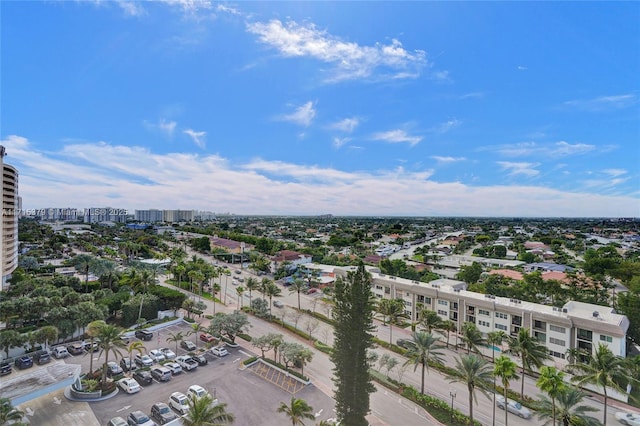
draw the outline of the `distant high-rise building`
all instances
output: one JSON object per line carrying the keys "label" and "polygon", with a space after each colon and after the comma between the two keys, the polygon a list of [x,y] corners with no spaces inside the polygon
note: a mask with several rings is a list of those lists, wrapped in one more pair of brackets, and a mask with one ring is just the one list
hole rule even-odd
{"label": "distant high-rise building", "polygon": [[163,211],[156,209],[151,209],[149,210],[135,210],[135,221],[154,223],[155,222],[163,222]]}
{"label": "distant high-rise building", "polygon": [[18,194],[18,171],[13,166],[4,163],[4,158],[6,154],[4,146],[0,146],[0,166],[2,170],[2,182],[0,198],[2,201],[2,221],[0,221],[0,249],[1,263],[0,267],[2,278],[2,290],[8,286],[7,281],[11,276],[12,272],[16,269],[18,261],[18,212],[20,208],[20,200]]}

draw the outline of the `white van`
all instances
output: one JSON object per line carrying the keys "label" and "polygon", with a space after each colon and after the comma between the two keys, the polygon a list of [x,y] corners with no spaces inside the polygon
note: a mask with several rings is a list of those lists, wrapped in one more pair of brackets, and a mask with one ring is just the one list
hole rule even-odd
{"label": "white van", "polygon": [[52,351],[53,355],[56,359],[66,358],[66,357],[70,356],[70,355],[66,347],[62,346],[58,346],[52,349],[54,350]]}

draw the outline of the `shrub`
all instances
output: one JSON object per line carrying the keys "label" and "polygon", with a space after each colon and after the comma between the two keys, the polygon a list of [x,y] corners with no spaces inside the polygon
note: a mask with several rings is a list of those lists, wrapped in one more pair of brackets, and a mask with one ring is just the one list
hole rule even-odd
{"label": "shrub", "polygon": [[258,357],[257,356],[253,356],[243,361],[243,365],[248,365],[252,363],[258,359]]}

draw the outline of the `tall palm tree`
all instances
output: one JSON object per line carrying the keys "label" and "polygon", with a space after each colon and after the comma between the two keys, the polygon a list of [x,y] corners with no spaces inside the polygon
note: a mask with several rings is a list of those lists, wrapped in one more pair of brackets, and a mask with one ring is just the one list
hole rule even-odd
{"label": "tall palm tree", "polygon": [[439,325],[438,330],[441,332],[446,332],[446,347],[449,348],[450,334],[452,331],[456,331],[457,327],[457,326],[455,322],[451,320],[445,320]]}
{"label": "tall palm tree", "polygon": [[292,426],[304,426],[303,419],[315,419],[313,409],[305,400],[292,397],[289,405],[284,402],[281,402],[279,408],[278,406],[277,412],[286,414],[292,422]]}
{"label": "tall palm tree", "polygon": [[167,338],[166,339],[167,342],[175,342],[176,347],[176,351],[174,352],[178,353],[178,344],[182,341],[184,340],[184,336],[182,332],[177,332],[175,333],[169,333]]}
{"label": "tall palm tree", "polygon": [[419,315],[420,324],[426,329],[428,333],[431,333],[434,329],[438,329],[443,321],[441,317],[434,311],[426,309],[423,309]]}
{"label": "tall palm tree", "polygon": [[587,384],[593,384],[603,389],[604,403],[603,424],[606,426],[607,422],[607,410],[608,398],[607,389],[610,388],[622,393],[626,393],[618,383],[623,383],[629,378],[624,369],[624,359],[613,354],[608,346],[600,343],[594,354],[589,357],[586,363],[577,362],[569,365],[567,369],[574,375],[571,380],[575,382],[580,386]]}
{"label": "tall palm tree", "polygon": [[469,412],[470,424],[474,425],[473,414],[473,402],[477,402],[475,391],[477,389],[488,398],[490,397],[488,390],[491,385],[491,381],[493,374],[492,368],[490,364],[482,358],[474,354],[470,355],[463,355],[456,359],[456,375],[451,377],[451,383],[456,382],[463,383],[467,385],[469,401]]}
{"label": "tall palm tree", "polygon": [[405,355],[409,358],[404,364],[414,364],[414,371],[416,370],[418,365],[421,365],[422,372],[421,385],[421,393],[424,394],[424,382],[425,370],[428,371],[429,363],[432,362],[442,363],[442,353],[437,351],[444,347],[439,343],[440,339],[427,332],[418,331],[413,333],[412,339],[409,343],[409,348]]}
{"label": "tall palm tree", "polygon": [[469,355],[472,350],[479,353],[479,347],[485,343],[482,333],[478,328],[475,323],[469,322],[465,322],[462,327],[461,339],[467,347],[468,353]]}
{"label": "tall palm tree", "polygon": [[79,271],[85,276],[85,292],[89,293],[88,292],[88,277],[89,273],[95,262],[96,258],[91,255],[87,254],[79,254],[72,259],[72,263],[77,269]]}
{"label": "tall palm tree", "polygon": [[549,398],[543,396],[538,405],[538,418],[541,420],[549,419],[543,425],[556,425],[556,419],[564,426],[596,426],[601,425],[600,421],[586,414],[586,413],[599,411],[596,408],[580,404],[585,395],[582,391],[572,386],[567,386],[557,396],[557,408],[555,402],[550,401]]}
{"label": "tall palm tree", "polygon": [[187,332],[187,336],[194,335],[196,336],[195,341],[196,349],[198,346],[199,339],[198,337],[198,333],[206,331],[206,327],[197,322],[191,324],[192,329]]}
{"label": "tall palm tree", "polygon": [[539,389],[548,394],[551,400],[552,408],[552,415],[553,425],[556,425],[556,399],[560,393],[564,392],[566,388],[566,384],[564,381],[564,373],[553,367],[547,366],[542,366],[539,372],[540,374],[536,384]]}
{"label": "tall palm tree", "polygon": [[[505,332],[501,330],[496,331],[488,332],[486,340],[487,344],[491,345],[491,346],[500,347],[506,338],[507,336]],[[495,360],[495,349],[492,347],[492,362],[496,361]]]}
{"label": "tall palm tree", "polygon": [[376,308],[379,313],[383,315],[383,322],[385,325],[388,317],[389,319],[389,345],[391,345],[393,340],[392,335],[393,328],[393,324],[397,322],[399,317],[403,316],[405,307],[403,299],[381,299],[377,304]]}
{"label": "tall palm tree", "polygon": [[251,277],[247,278],[247,279],[245,284],[246,288],[249,292],[249,297],[250,301],[249,306],[252,306],[252,291],[255,290],[259,289],[260,285],[259,281],[255,278]]}
{"label": "tall palm tree", "polygon": [[272,316],[272,299],[274,296],[278,296],[282,293],[280,289],[276,284],[269,280],[269,281],[265,286],[264,290],[264,294],[269,298],[269,312],[271,318]]}
{"label": "tall palm tree", "polygon": [[227,403],[216,403],[210,395],[206,395],[198,398],[188,398],[189,409],[186,415],[181,418],[183,426],[218,426],[227,425],[233,423],[235,419],[234,415],[226,411]]}
{"label": "tall palm tree", "polygon": [[87,326],[87,333],[90,338],[90,347],[91,349],[89,353],[90,359],[90,364],[89,373],[93,373],[93,348],[94,340],[98,335],[100,331],[100,328],[106,324],[104,320],[91,321]]}
{"label": "tall palm tree", "polygon": [[243,301],[243,295],[245,291],[245,289],[243,286],[239,286],[236,288],[236,292],[238,296],[238,309],[239,311],[242,307]]}
{"label": "tall palm tree", "polygon": [[300,296],[301,292],[307,287],[307,285],[304,280],[300,279],[295,279],[289,288],[289,292],[290,294],[295,293],[297,293],[298,307],[299,311],[301,309]]}
{"label": "tall palm tree", "polygon": [[526,372],[532,372],[532,367],[539,368],[544,364],[544,361],[550,358],[547,348],[531,335],[528,328],[521,328],[516,338],[509,338],[509,352],[520,357],[521,359],[522,378],[521,387],[521,397],[524,397],[524,377]]}
{"label": "tall palm tree", "polygon": [[0,425],[21,425],[25,424],[20,422],[24,419],[24,413],[21,411],[13,407],[10,399],[6,398],[0,398]]}
{"label": "tall palm tree", "polygon": [[103,369],[102,383],[105,384],[107,377],[107,365],[110,353],[113,353],[122,357],[122,354],[120,350],[125,348],[125,344],[121,337],[122,337],[122,329],[114,325],[109,324],[105,324],[100,327],[96,336],[100,350],[100,356],[103,352],[105,355],[105,359]]}
{"label": "tall palm tree", "polygon": [[[517,371],[517,364],[506,355],[502,355],[495,359],[494,368],[494,376],[500,377],[504,392],[505,405],[508,399],[508,392],[510,381],[518,378]],[[505,426],[508,426],[508,411],[505,406]],[[493,415],[495,419],[495,396],[494,399],[494,408]]]}
{"label": "tall palm tree", "polygon": [[[134,341],[129,344],[127,348],[127,352],[129,356],[129,365],[131,366],[133,363],[133,352],[137,352],[142,355],[146,350],[146,348],[142,342],[140,341]],[[134,372],[131,368],[128,373],[130,375]]]}

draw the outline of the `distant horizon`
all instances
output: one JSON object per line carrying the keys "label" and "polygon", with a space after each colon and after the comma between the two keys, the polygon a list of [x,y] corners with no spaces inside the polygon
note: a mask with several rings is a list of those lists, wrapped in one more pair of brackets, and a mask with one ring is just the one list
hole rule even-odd
{"label": "distant horizon", "polygon": [[339,216],[480,217],[640,217],[640,153],[638,125],[640,114],[640,2],[240,2],[236,4],[192,0],[47,2],[37,1],[1,3],[2,81],[0,144],[6,146],[6,162],[19,169],[19,190],[24,205],[153,206],[174,209],[226,210],[242,215],[312,215],[328,210]]}

